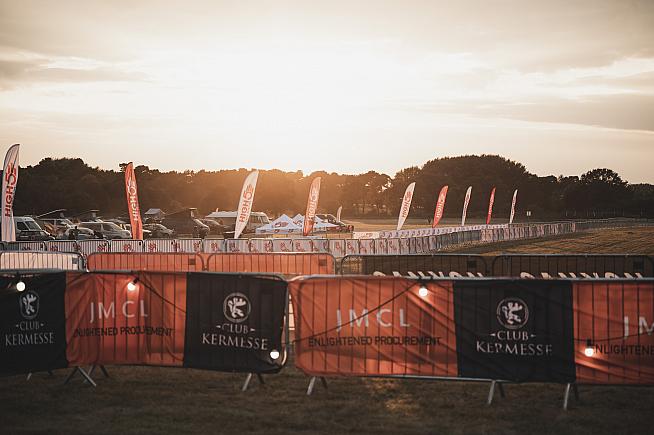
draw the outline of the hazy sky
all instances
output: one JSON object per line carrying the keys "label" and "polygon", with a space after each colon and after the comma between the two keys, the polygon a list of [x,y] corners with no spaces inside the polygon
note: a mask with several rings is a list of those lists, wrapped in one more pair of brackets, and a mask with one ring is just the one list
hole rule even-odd
{"label": "hazy sky", "polygon": [[549,0],[465,1],[208,1],[0,1],[0,147],[21,142],[21,165],[34,164],[46,156],[80,157],[92,165],[117,169],[120,162],[130,161],[162,169],[278,168],[288,170],[324,170],[352,173],[371,169],[388,173],[438,157],[467,154],[499,154],[526,164],[527,169],[540,175],[579,174],[595,167],[611,167],[632,183],[654,181],[654,1]]}

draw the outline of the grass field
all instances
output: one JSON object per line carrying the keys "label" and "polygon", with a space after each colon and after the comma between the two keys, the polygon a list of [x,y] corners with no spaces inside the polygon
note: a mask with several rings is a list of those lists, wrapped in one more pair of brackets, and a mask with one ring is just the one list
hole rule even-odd
{"label": "grass field", "polygon": [[485,404],[489,384],[479,383],[376,379],[328,379],[328,391],[317,385],[312,397],[305,396],[308,378],[290,366],[278,375],[267,376],[265,386],[253,382],[250,390],[242,394],[240,387],[245,375],[194,370],[150,367],[109,367],[111,378],[98,378],[97,389],[83,384],[79,378],[67,385],[62,385],[67,371],[57,371],[53,377],[43,374],[35,375],[28,383],[22,375],[1,380],[2,433],[264,433],[268,434],[295,433],[379,433],[387,434],[462,433],[498,434],[565,433],[609,434],[624,433],[651,433],[653,421],[654,388],[580,387],[581,402],[571,401],[572,408],[566,412],[561,409],[564,387],[560,385],[507,385],[505,399],[497,397],[491,407]]}
{"label": "grass field", "polygon": [[[67,370],[58,370],[52,377],[38,373],[28,382],[23,375],[0,379],[0,433],[50,434],[158,433],[326,433],[420,434],[424,433],[535,434],[561,434],[570,433],[595,434],[652,433],[654,425],[654,388],[596,387],[580,387],[581,402],[571,401],[571,410],[561,410],[564,386],[536,384],[507,385],[507,398],[497,398],[490,407],[485,404],[489,384],[482,383],[350,378],[328,379],[328,391],[317,384],[313,395],[307,398],[306,389],[309,378],[294,368],[292,362],[280,374],[267,376],[263,387],[254,380],[246,393],[239,390],[246,375],[195,370],[151,367],[108,367],[111,377],[107,379],[97,376],[98,387],[94,388],[82,383],[79,377],[67,385],[63,385]],[[479,246],[464,251],[481,253],[524,252],[653,253],[654,227],[595,231],[553,238]]]}

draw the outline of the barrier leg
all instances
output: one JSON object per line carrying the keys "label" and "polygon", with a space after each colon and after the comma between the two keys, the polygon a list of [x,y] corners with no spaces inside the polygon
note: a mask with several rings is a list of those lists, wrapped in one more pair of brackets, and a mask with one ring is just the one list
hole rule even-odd
{"label": "barrier leg", "polygon": [[565,388],[564,395],[563,405],[563,409],[567,411],[568,407],[569,396],[571,387],[571,385],[572,384],[568,383]]}
{"label": "barrier leg", "polygon": [[92,385],[93,387],[97,387],[97,385],[90,376],[86,372],[83,368],[79,367],[78,368],[78,369],[81,374],[85,379],[85,381],[86,381]]}
{"label": "barrier leg", "polygon": [[307,395],[311,395],[313,391],[316,379],[316,377],[315,376],[310,379],[310,380],[307,391]]}
{"label": "barrier leg", "polygon": [[[252,379],[253,375],[253,373],[248,373],[248,374],[244,383],[242,387],[242,392],[246,391]],[[259,373],[257,373],[257,378],[259,382],[261,385],[265,385],[265,382],[262,375]]]}
{"label": "barrier leg", "polygon": [[252,373],[248,373],[248,374],[242,387],[242,392],[244,392],[246,391],[251,380],[253,375]]}
{"label": "barrier leg", "polygon": [[491,383],[488,395],[487,401],[487,405],[491,406],[494,396],[495,389],[497,382],[496,380],[492,380]]}
{"label": "barrier leg", "polygon": [[569,400],[570,394],[570,390],[572,389],[574,396],[577,401],[579,401],[579,394],[577,385],[575,384],[567,383],[566,386],[564,394],[563,409],[567,411],[568,409]]}
{"label": "barrier leg", "polygon": [[[96,365],[91,365],[89,368],[87,373],[89,378],[90,378],[94,371],[96,367]],[[88,382],[85,379],[84,383]]]}
{"label": "barrier leg", "polygon": [[97,385],[85,370],[81,367],[77,366],[73,370],[68,376],[64,382],[64,384],[67,384],[73,377],[77,372],[79,372],[85,380],[85,384],[87,382],[91,384],[92,386],[97,387]]}
{"label": "barrier leg", "polygon": [[109,378],[109,375],[106,369],[103,365],[100,365],[100,368],[102,372],[106,378]]}
{"label": "barrier leg", "polygon": [[29,381],[31,379],[32,375],[31,371],[30,373],[27,374],[26,381]]}
{"label": "barrier leg", "polygon": [[[307,391],[307,395],[311,395],[315,386],[315,384],[317,377],[313,376],[310,380]],[[327,389],[327,385],[326,378],[324,377],[320,377],[321,382],[324,388]]]}
{"label": "barrier leg", "polygon": [[70,373],[67,377],[64,382],[64,384],[66,384],[71,380],[78,370],[80,368],[76,367],[70,372]]}

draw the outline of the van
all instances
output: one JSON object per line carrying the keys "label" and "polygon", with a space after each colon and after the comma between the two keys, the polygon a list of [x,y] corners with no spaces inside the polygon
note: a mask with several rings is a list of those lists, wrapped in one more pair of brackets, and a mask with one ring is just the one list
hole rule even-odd
{"label": "van", "polygon": [[[230,231],[234,231],[238,213],[235,211],[216,211],[206,216],[207,219],[211,219],[222,225],[229,227]],[[246,233],[254,233],[257,227],[258,228],[271,222],[265,212],[251,212],[249,219],[243,232]]]}
{"label": "van", "polygon": [[13,217],[16,231],[16,241],[42,241],[53,240],[54,238],[40,227],[38,223],[31,217],[22,216],[20,217]]}

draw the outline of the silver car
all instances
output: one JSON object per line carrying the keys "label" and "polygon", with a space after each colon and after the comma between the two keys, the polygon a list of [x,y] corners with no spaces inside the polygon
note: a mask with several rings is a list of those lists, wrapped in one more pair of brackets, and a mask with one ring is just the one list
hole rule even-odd
{"label": "silver car", "polygon": [[128,231],[121,228],[116,224],[111,222],[83,222],[77,225],[81,228],[86,228],[91,230],[95,233],[102,236],[107,239],[130,239],[132,234]]}

